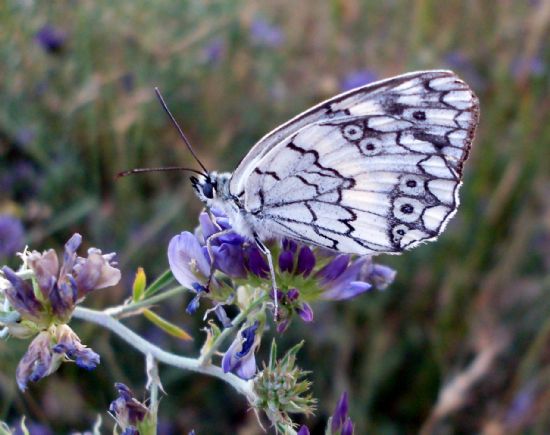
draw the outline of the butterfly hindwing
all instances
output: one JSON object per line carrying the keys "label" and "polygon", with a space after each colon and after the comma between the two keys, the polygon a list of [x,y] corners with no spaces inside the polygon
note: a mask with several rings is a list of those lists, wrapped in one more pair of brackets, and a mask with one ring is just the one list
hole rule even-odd
{"label": "butterfly hindwing", "polygon": [[[266,145],[260,141],[235,172],[231,184],[231,191],[244,200],[244,207],[272,233],[344,252],[363,254],[386,252],[399,252],[438,236],[457,209],[463,162],[467,158],[478,117],[478,104],[475,95],[454,73],[446,71],[431,71],[401,76],[358,89],[323,103],[276,130],[277,141]],[[262,139],[269,142],[275,137],[271,134]]]}

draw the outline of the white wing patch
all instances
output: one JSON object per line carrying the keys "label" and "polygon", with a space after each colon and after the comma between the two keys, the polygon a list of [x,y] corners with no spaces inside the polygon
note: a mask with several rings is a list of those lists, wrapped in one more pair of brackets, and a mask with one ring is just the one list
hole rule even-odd
{"label": "white wing patch", "polygon": [[463,163],[468,156],[478,119],[478,100],[468,86],[450,71],[427,71],[398,77],[373,84],[336,97],[311,109],[263,138],[239,166],[230,183],[230,192],[241,201],[257,231],[292,238],[343,252],[360,254],[397,253],[437,237],[457,210]]}

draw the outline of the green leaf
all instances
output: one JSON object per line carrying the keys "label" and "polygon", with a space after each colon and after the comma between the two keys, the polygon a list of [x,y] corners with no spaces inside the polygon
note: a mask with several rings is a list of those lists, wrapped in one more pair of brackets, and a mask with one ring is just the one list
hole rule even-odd
{"label": "green leaf", "polygon": [[270,370],[274,370],[276,362],[277,352],[277,347],[275,339],[272,340],[269,361],[269,366],[268,366]]}
{"label": "green leaf", "polygon": [[159,291],[165,286],[171,282],[174,278],[170,270],[167,270],[161,274],[144,292],[143,298],[148,298]]}
{"label": "green leaf", "polygon": [[152,311],[148,309],[144,309],[143,314],[146,318],[158,327],[163,330],[170,335],[171,335],[182,340],[193,340],[192,336],[188,334],[185,330],[164,319]]}
{"label": "green leaf", "polygon": [[136,302],[142,299],[146,288],[146,276],[144,271],[142,267],[139,267],[136,273],[132,289],[133,301]]}

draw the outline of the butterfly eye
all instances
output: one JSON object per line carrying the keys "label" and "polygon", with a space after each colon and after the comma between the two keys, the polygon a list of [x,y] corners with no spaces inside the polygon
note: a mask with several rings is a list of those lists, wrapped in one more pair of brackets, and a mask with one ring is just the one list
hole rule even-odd
{"label": "butterfly eye", "polygon": [[213,185],[210,180],[207,180],[202,186],[202,192],[205,197],[209,199],[212,199],[213,197]]}

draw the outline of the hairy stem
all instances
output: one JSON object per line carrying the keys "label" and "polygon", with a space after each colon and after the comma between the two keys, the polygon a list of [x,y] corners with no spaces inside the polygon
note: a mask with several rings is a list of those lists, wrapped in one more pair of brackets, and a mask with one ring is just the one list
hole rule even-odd
{"label": "hairy stem", "polygon": [[236,376],[230,373],[224,373],[221,368],[213,365],[201,365],[198,359],[180,356],[166,351],[149,342],[124,325],[119,321],[108,314],[103,312],[81,307],[76,307],[72,317],[95,323],[113,332],[133,347],[145,355],[149,353],[160,362],[179,368],[216,377],[228,383],[240,393],[246,396],[247,400],[252,404],[256,402],[257,397],[252,388],[252,382],[243,380]]}

